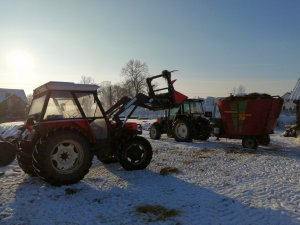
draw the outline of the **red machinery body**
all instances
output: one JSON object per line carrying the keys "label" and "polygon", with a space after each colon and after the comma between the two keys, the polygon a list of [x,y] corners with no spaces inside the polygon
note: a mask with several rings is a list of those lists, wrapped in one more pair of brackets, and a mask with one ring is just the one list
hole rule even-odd
{"label": "red machinery body", "polygon": [[241,138],[247,136],[257,136],[257,137],[269,134],[273,132],[275,126],[282,107],[283,101],[280,97],[273,97],[270,96],[266,97],[260,97],[256,98],[248,97],[231,97],[216,101],[221,115],[221,121],[222,123],[220,137],[233,138]]}

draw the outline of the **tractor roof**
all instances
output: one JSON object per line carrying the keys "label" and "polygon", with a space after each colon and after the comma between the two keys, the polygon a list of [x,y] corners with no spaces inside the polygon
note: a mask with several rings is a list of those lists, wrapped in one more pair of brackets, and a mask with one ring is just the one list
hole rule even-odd
{"label": "tractor roof", "polygon": [[48,91],[52,90],[61,91],[82,91],[91,92],[96,91],[99,87],[98,85],[92,84],[79,84],[71,82],[61,82],[51,81],[47,83],[46,83],[35,89],[34,90],[34,95],[35,95]]}

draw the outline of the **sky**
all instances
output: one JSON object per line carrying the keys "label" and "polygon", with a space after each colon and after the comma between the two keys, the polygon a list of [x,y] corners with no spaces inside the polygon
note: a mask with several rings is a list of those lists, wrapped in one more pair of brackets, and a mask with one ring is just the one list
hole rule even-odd
{"label": "sky", "polygon": [[267,93],[274,95],[281,95],[292,90],[300,74],[300,0],[255,0],[251,1],[241,0],[94,0],[62,0],[42,1],[38,0],[0,0],[0,88],[22,88],[28,95],[35,88],[49,81],[60,81],[79,82],[82,76],[90,76],[97,82],[110,81],[115,84],[122,81],[121,70],[131,58],[147,63],[151,75],[159,74],[163,69],[180,70],[172,75],[177,81],[174,88],[190,97],[228,96],[237,85],[243,85],[248,93],[252,92]]}

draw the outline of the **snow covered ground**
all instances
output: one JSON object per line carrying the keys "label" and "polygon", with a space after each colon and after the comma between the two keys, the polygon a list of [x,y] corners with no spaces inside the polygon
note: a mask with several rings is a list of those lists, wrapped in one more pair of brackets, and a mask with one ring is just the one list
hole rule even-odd
{"label": "snow covered ground", "polygon": [[[104,165],[95,158],[89,174],[79,183],[68,186],[54,187],[47,184],[35,177],[30,177],[22,172],[16,162],[6,167],[0,168],[0,225],[42,225],[109,224],[113,225],[154,224],[274,224],[300,224],[300,139],[280,137],[281,131],[277,131],[271,138],[271,144],[267,147],[260,147],[256,153],[242,149],[240,140],[225,140],[217,141],[212,137],[206,142],[178,143],[163,135],[161,140],[156,141],[150,140],[154,151],[153,160],[147,169],[142,171],[125,171],[117,164]],[[149,137],[147,130],[142,136]]]}

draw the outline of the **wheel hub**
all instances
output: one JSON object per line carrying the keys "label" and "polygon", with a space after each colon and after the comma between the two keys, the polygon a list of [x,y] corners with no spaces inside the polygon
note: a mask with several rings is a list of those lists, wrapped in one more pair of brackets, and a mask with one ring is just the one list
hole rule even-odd
{"label": "wheel hub", "polygon": [[55,166],[56,169],[61,170],[67,170],[72,168],[77,161],[78,159],[78,151],[75,145],[71,143],[59,143],[55,148],[51,158],[54,166]]}
{"label": "wheel hub", "polygon": [[128,149],[128,158],[131,162],[135,163],[142,159],[142,158],[144,154],[143,150],[137,145],[136,145],[132,146],[132,147]]}
{"label": "wheel hub", "polygon": [[187,133],[187,126],[186,128],[185,124],[178,124],[178,126],[176,128],[177,135],[182,138],[186,137]]}

